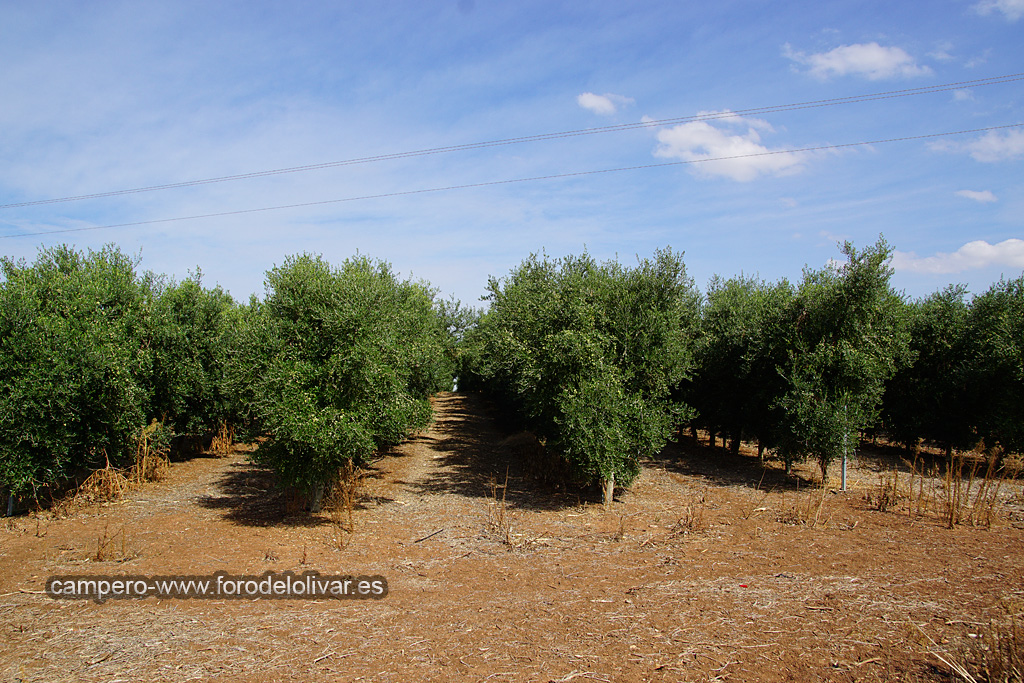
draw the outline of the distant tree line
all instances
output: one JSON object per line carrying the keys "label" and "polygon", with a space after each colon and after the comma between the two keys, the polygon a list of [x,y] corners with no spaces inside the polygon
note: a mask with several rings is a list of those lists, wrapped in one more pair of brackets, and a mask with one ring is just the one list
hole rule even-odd
{"label": "distant tree line", "polygon": [[913,450],[923,442],[946,450],[970,450],[980,445],[1018,452],[1024,449],[1024,277],[998,283],[968,302],[963,286],[955,286],[920,300],[908,301],[890,288],[889,247],[883,240],[861,252],[845,244],[846,264],[806,273],[795,288],[786,281],[770,284],[747,278],[713,279],[702,309],[700,334],[696,341],[696,371],[683,385],[683,395],[699,414],[693,424],[729,437],[734,451],[741,439],[755,441],[789,463],[814,456],[824,472],[831,461],[857,444],[861,431],[874,430]]}
{"label": "distant tree line", "polygon": [[695,342],[697,359],[696,370],[681,387],[683,396],[699,413],[693,424],[729,438],[734,452],[742,439],[759,442],[759,448],[771,450],[789,465],[812,456],[825,474],[829,463],[857,444],[859,431],[877,424],[886,383],[900,370],[912,362],[906,304],[890,287],[889,247],[882,241],[861,252],[848,243],[842,249],[847,262],[816,270],[805,270],[801,282],[795,286],[784,280],[771,285],[751,278],[713,279],[702,310],[700,332]]}
{"label": "distant tree line", "polygon": [[840,248],[846,261],[805,271],[799,283],[762,281],[751,277],[713,278],[703,297],[686,277],[681,255],[666,251],[630,270],[614,262],[599,265],[587,256],[553,260],[533,256],[504,278],[489,282],[490,308],[467,334],[461,348],[460,385],[485,392],[541,439],[583,483],[603,483],[607,500],[617,482],[627,486],[639,469],[639,459],[660,450],[676,427],[718,435],[737,453],[742,441],[757,442],[759,452],[784,460],[788,471],[793,463],[814,458],[825,477],[830,463],[856,446],[863,430],[875,429],[914,449],[922,441],[951,450],[988,446],[1010,451],[1024,450],[1024,277],[999,283],[968,302],[963,287],[954,287],[919,301],[909,301],[891,288],[890,246],[883,239],[861,251],[848,242]]}
{"label": "distant tree line", "polygon": [[138,270],[138,261],[112,246],[83,253],[66,246],[42,249],[33,263],[0,258],[0,487],[21,496],[71,479],[92,468],[130,465],[133,443],[154,419],[177,435],[205,435],[226,422],[262,439],[254,456],[307,495],[313,508],[345,462],[360,464],[430,423],[429,395],[452,386],[483,392],[544,444],[549,464],[580,484],[602,484],[606,498],[635,478],[642,459],[660,451],[679,430],[705,430],[738,451],[741,441],[756,442],[761,453],[791,463],[814,458],[825,475],[829,464],[871,428],[912,449],[923,441],[949,451],[984,446],[1009,451],[1024,451],[1024,274],[972,298],[956,286],[914,302],[891,289],[890,248],[882,239],[862,251],[844,244],[845,261],[805,272],[798,283],[714,277],[703,296],[687,274],[681,254],[665,249],[631,267],[583,256],[531,256],[504,277],[489,279],[486,313],[439,299],[429,284],[399,279],[387,263],[356,256],[335,267],[315,255],[292,256],[266,274],[266,295],[240,304],[218,287],[204,288],[200,271],[179,282]]}

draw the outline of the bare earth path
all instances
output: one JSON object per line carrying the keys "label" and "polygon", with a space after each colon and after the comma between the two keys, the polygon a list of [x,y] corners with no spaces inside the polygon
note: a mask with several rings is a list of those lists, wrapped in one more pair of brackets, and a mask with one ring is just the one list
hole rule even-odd
{"label": "bare earth path", "polygon": [[[860,488],[844,495],[800,489],[774,469],[761,482],[759,465],[747,456],[723,469],[707,464],[728,457],[694,446],[669,448],[609,510],[577,496],[546,491],[521,475],[504,440],[474,397],[448,393],[435,398],[435,426],[378,461],[366,479],[352,535],[322,516],[294,510],[266,472],[248,463],[245,452],[176,463],[165,481],[146,485],[119,504],[83,509],[66,519],[23,517],[8,521],[0,536],[0,681],[281,681],[285,680],[394,681],[839,681],[946,680],[928,637],[947,653],[1007,608],[1019,610],[1024,592],[1021,528],[1008,516],[992,529],[945,529],[935,517],[871,510],[863,497],[877,476],[866,459],[853,474]],[[41,593],[46,576],[82,574],[135,575],[260,574],[284,571],[386,576],[391,593],[381,601],[283,600],[159,600],[57,601]]]}

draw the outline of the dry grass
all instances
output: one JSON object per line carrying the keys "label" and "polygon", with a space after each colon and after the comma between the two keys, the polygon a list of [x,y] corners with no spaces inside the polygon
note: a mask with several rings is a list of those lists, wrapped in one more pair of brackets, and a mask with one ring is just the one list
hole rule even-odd
{"label": "dry grass", "polygon": [[772,491],[763,491],[761,488],[764,478],[764,472],[762,476],[754,490],[751,494],[746,497],[740,508],[740,516],[745,520],[755,517],[759,514],[769,509],[764,505]]}
{"label": "dry grass", "polygon": [[134,482],[121,471],[108,465],[104,468],[93,472],[71,495],[67,510],[83,505],[113,502],[119,500],[132,490]]}
{"label": "dry grass", "polygon": [[1017,601],[1003,602],[1002,614],[985,624],[966,622],[973,630],[957,641],[953,652],[939,644],[920,627],[914,626],[929,646],[928,652],[949,668],[951,680],[969,683],[1024,683],[1024,616]]}
{"label": "dry grass", "polygon": [[338,475],[327,494],[323,508],[331,522],[333,529],[333,540],[338,549],[343,549],[350,543],[355,531],[355,508],[363,494],[365,479],[365,472],[349,460],[339,471]]}
{"label": "dry grass", "polygon": [[229,426],[227,422],[223,421],[220,425],[217,432],[214,436],[210,445],[209,452],[224,458],[231,453],[234,447],[235,431],[234,426]]}
{"label": "dry grass", "polygon": [[123,526],[111,535],[108,522],[104,527],[102,534],[97,538],[96,553],[91,559],[96,562],[124,562],[138,557],[139,553],[131,548],[128,535]]}
{"label": "dry grass", "polygon": [[792,502],[787,506],[785,502],[787,496],[783,493],[783,511],[777,515],[776,521],[783,524],[815,527],[819,524],[827,525],[832,517],[831,513],[825,514],[825,505],[829,490],[827,486],[823,486],[818,490],[813,490],[802,493],[798,492],[794,494]]}
{"label": "dry grass", "polygon": [[57,517],[66,517],[82,507],[90,505],[107,504],[121,500],[134,489],[148,481],[158,481],[165,477],[169,468],[168,434],[163,424],[154,420],[150,425],[140,430],[134,445],[133,465],[126,470],[111,466],[107,457],[105,467],[94,471],[71,493],[53,502],[50,512]]}
{"label": "dry grass", "polygon": [[944,473],[940,473],[936,465],[929,470],[921,460],[904,461],[910,472],[902,475],[897,468],[880,476],[877,485],[864,497],[869,506],[882,512],[905,512],[909,516],[938,518],[948,529],[960,525],[990,528],[1001,518],[1002,492],[1009,481],[1016,480],[1022,469],[1020,456],[1012,455],[1000,458],[998,452],[990,452],[986,456],[978,453],[956,454]]}
{"label": "dry grass", "polygon": [[900,501],[899,484],[899,471],[895,467],[891,473],[879,474],[879,479],[876,486],[866,494],[865,499],[868,505],[874,509],[883,512],[896,509]]}
{"label": "dry grass", "polygon": [[511,551],[521,547],[513,532],[514,513],[508,509],[506,498],[508,487],[508,472],[506,471],[505,479],[503,484],[498,484],[496,480],[492,478],[489,485],[489,489],[487,497],[486,526],[487,531],[496,537],[498,541]]}
{"label": "dry grass", "polygon": [[693,535],[706,533],[710,526],[706,516],[707,502],[707,490],[702,490],[699,494],[689,498],[683,506],[681,514],[672,528],[672,534],[679,536]]}
{"label": "dry grass", "polygon": [[973,672],[973,680],[988,683],[1022,683],[1024,679],[1024,618],[1017,613],[999,621],[990,623],[978,636],[970,641],[963,655],[965,668],[969,672]]}
{"label": "dry grass", "polygon": [[976,458],[972,459],[965,482],[962,472],[966,464],[963,454],[954,456],[952,466],[948,468],[943,490],[942,505],[942,518],[949,529],[959,524],[990,528],[999,516],[1000,490],[1007,480],[1016,479],[1021,469],[1020,457],[1000,458],[998,452],[989,452],[982,471],[982,463]]}
{"label": "dry grass", "polygon": [[[514,463],[502,490],[504,462],[490,456],[503,435],[486,432],[479,448],[459,459],[451,446],[469,442],[466,418],[471,399],[451,398],[439,405],[439,429],[375,463],[368,495],[357,506],[358,537],[341,553],[324,543],[331,526],[242,518],[233,513],[252,496],[231,483],[259,468],[231,459],[202,458],[172,470],[171,483],[131,504],[52,523],[44,540],[25,533],[3,535],[5,629],[0,680],[96,681],[125,680],[369,680],[395,670],[408,680],[494,681],[503,680],[744,681],[762,683],[816,680],[939,683],[950,681],[949,668],[928,651],[912,620],[940,644],[934,651],[961,664],[975,680],[983,680],[965,650],[981,643],[996,600],[1020,587],[1024,538],[1007,523],[988,530],[963,526],[944,531],[933,507],[927,524],[907,515],[906,497],[887,515],[868,510],[858,496],[826,494],[818,518],[844,522],[853,532],[777,524],[773,519],[788,507],[810,524],[823,495],[818,485],[795,493],[783,483],[765,498],[753,479],[646,465],[633,490],[616,502],[615,513],[522,483]],[[81,562],[97,573],[125,569],[141,575],[229,572],[294,569],[299,559],[320,571],[382,571],[393,587],[385,602],[355,605],[324,601],[112,601],[103,607],[52,600],[39,592],[42,577]],[[122,527],[145,541],[144,555],[127,566],[86,563],[108,518],[111,533]],[[483,524],[487,492],[499,523],[503,498],[511,543],[534,537],[528,551],[505,551]],[[672,526],[699,528],[700,512],[711,525],[707,535],[670,536]],[[873,460],[853,469],[853,481],[874,484]],[[901,467],[899,490],[909,496],[909,476]],[[1000,642],[1013,642],[1013,630],[999,626]],[[470,479],[459,464],[481,464]],[[497,472],[494,489],[488,488],[487,473]],[[924,484],[939,491],[941,476]],[[108,543],[108,558],[121,542]]]}
{"label": "dry grass", "polygon": [[153,420],[150,425],[141,430],[136,440],[135,448],[134,463],[130,471],[129,478],[135,486],[147,481],[159,481],[165,477],[169,468],[169,440],[166,427],[160,422]]}

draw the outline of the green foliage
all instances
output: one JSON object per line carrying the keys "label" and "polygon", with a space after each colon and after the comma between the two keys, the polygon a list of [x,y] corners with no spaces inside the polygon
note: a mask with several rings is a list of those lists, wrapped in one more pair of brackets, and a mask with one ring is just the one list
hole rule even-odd
{"label": "green foliage", "polygon": [[478,345],[467,343],[467,339],[473,335],[483,314],[483,310],[465,306],[453,298],[447,301],[439,299],[436,308],[448,333],[446,337],[446,356],[454,367],[456,384],[462,389],[467,389],[472,383],[474,374],[472,369],[479,360],[472,352]]}
{"label": "green foliage", "polygon": [[218,287],[208,290],[201,286],[201,272],[181,282],[157,286],[157,293],[149,319],[149,342],[152,365],[148,378],[151,397],[150,413],[173,425],[175,431],[182,434],[200,434],[213,430],[228,414],[228,401],[221,390],[226,350],[225,336],[229,325],[233,320],[234,303],[231,297]]}
{"label": "green foliage", "polygon": [[784,411],[778,434],[778,451],[788,461],[809,456],[816,457],[824,475],[829,463],[855,444],[859,430],[873,425],[877,419],[886,383],[899,368],[910,362],[909,335],[902,299],[889,287],[891,249],[881,238],[877,244],[859,252],[849,242],[841,249],[848,260],[843,266],[807,272],[787,312],[789,358],[782,370],[788,384],[787,391],[776,403]]}
{"label": "green foliage", "polygon": [[750,278],[712,279],[702,313],[701,332],[696,354],[697,367],[692,380],[682,386],[683,393],[699,412],[698,422],[713,433],[724,432],[732,436],[733,447],[737,449],[741,437],[757,439],[763,446],[774,449],[787,463],[814,456],[825,474],[829,463],[856,444],[860,430],[875,424],[888,379],[912,360],[905,304],[890,288],[889,247],[883,240],[861,252],[848,243],[841,248],[848,262],[820,270],[807,270],[796,290],[784,280],[772,286]]}
{"label": "green foliage", "polygon": [[201,432],[224,413],[224,398],[216,392],[223,363],[225,322],[234,305],[229,296],[220,290],[203,290],[198,277],[167,287],[151,275],[136,273],[137,262],[113,246],[83,254],[65,245],[41,250],[34,263],[0,260],[0,383],[6,390],[0,394],[0,484],[17,493],[64,481],[82,471],[107,465],[126,466],[132,462],[131,444],[151,419],[170,420],[179,431]]}
{"label": "green foliage", "polygon": [[972,397],[975,411],[978,434],[988,445],[1000,444],[1007,451],[1024,452],[1024,275],[1012,280],[1002,280],[972,302],[969,320],[969,327],[976,371],[973,381]]}
{"label": "green foliage", "polygon": [[85,255],[64,246],[42,250],[32,266],[5,258],[0,263],[4,279],[0,291],[0,396],[0,482],[17,493],[70,477],[78,468],[100,466],[108,459],[115,464],[124,462],[131,437],[146,421],[147,393],[139,378],[148,370],[149,355],[143,347],[146,317],[151,302],[147,283],[136,277],[133,260],[112,246]]}
{"label": "green foliage", "polygon": [[613,262],[599,265],[586,254],[553,261],[533,255],[501,281],[492,278],[489,284],[491,307],[465,339],[464,385],[485,389],[546,441],[547,448],[565,459],[583,483],[613,480],[627,486],[637,474],[639,458],[653,454],[664,445],[678,420],[688,415],[688,407],[670,399],[671,391],[691,369],[690,341],[694,333],[698,299],[680,256],[665,250],[629,269]]}
{"label": "green foliage", "polygon": [[254,301],[242,310],[232,342],[224,383],[227,391],[238,397],[239,412],[270,437],[257,450],[256,458],[276,469],[285,482],[313,492],[331,480],[345,461],[364,462],[380,448],[400,442],[414,430],[428,425],[431,416],[428,395],[451,386],[454,369],[446,320],[433,305],[434,292],[423,284],[397,280],[387,264],[360,257],[347,260],[336,269],[315,255],[289,257],[283,265],[267,272],[265,303]]}
{"label": "green foliage", "polygon": [[253,295],[248,303],[238,305],[230,312],[224,335],[224,361],[219,392],[226,398],[228,418],[230,422],[238,427],[243,438],[256,438],[260,431],[256,409],[256,390],[259,379],[267,376],[270,360],[278,353],[281,342],[275,335],[275,329],[266,322],[266,315],[263,303]]}
{"label": "green foliage", "polygon": [[293,256],[267,274],[265,299],[238,305],[220,288],[204,289],[199,272],[178,283],[136,272],[137,263],[113,246],[83,254],[65,245],[41,250],[33,264],[0,258],[0,487],[19,493],[70,478],[84,469],[129,463],[132,439],[153,419],[169,422],[177,433],[201,434],[228,419],[250,436],[266,434],[256,457],[277,469],[287,483],[316,491],[346,462],[361,462],[430,422],[429,395],[459,380],[460,388],[484,390],[568,464],[581,482],[631,482],[641,458],[660,450],[679,422],[690,420],[734,439],[755,438],[789,462],[814,456],[823,469],[881,416],[891,436],[910,446],[922,438],[952,448],[969,448],[979,442],[1024,451],[1024,277],[1001,282],[968,303],[963,287],[952,287],[909,305],[890,289],[889,246],[882,240],[862,252],[845,244],[846,264],[805,272],[799,287],[744,278],[712,279],[703,307],[679,255],[667,249],[629,269],[615,262],[599,264],[587,255],[556,260],[532,256],[502,280],[490,279],[488,313],[434,298],[437,293],[421,282],[399,281],[387,264],[356,256],[336,269],[314,255]]}
{"label": "green foliage", "polygon": [[973,425],[976,421],[976,399],[974,390],[976,367],[969,321],[971,308],[965,300],[966,289],[962,286],[951,286],[922,300],[908,304],[906,311],[909,329],[912,363],[900,368],[887,385],[883,404],[883,418],[886,429],[893,439],[912,448],[922,438],[949,449],[974,447],[978,439]]}
{"label": "green foliage", "polygon": [[915,360],[913,364],[899,371],[888,386],[885,399],[886,429],[901,442],[912,446],[921,438],[947,449],[970,449],[982,442],[987,446],[999,445],[1006,451],[1024,451],[1024,280],[1024,276],[1010,281],[1003,280],[969,302],[965,301],[966,289],[955,285],[910,306],[911,345]]}
{"label": "green foliage", "polygon": [[698,412],[697,422],[713,433],[723,432],[731,435],[733,446],[738,447],[741,437],[755,438],[770,447],[777,441],[776,427],[781,417],[775,404],[784,392],[787,385],[778,369],[787,359],[785,316],[794,296],[793,288],[785,281],[772,285],[754,279],[742,277],[726,280],[716,277],[709,284],[706,303],[702,309],[700,332],[695,353],[696,360],[693,378],[682,386],[687,400]]}

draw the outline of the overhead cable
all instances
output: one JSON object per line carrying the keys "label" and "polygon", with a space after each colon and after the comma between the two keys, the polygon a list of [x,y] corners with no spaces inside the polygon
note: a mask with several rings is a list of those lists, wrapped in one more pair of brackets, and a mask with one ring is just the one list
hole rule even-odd
{"label": "overhead cable", "polygon": [[266,207],[228,211],[180,217],[139,221],[117,224],[48,230],[36,232],[0,235],[0,239],[38,236],[160,224],[208,218],[233,216],[288,209],[302,208],[332,204],[475,188],[621,172],[628,171],[779,155],[831,150],[862,146],[927,139],[1021,127],[1024,123],[1002,125],[948,132],[865,141],[815,146],[708,158],[704,158],[594,170],[582,171],[436,187],[400,191]]}
{"label": "overhead cable", "polygon": [[319,170],[384,161],[518,144],[530,142],[559,139],[703,121],[761,115],[781,112],[865,102],[936,93],[966,88],[1000,84],[1024,80],[1024,72],[1001,76],[883,92],[737,110],[706,112],[688,116],[636,122],[599,127],[517,137],[370,156],[306,165],[126,189],[6,204],[0,204],[0,209],[20,208],[182,188],[286,174]]}

